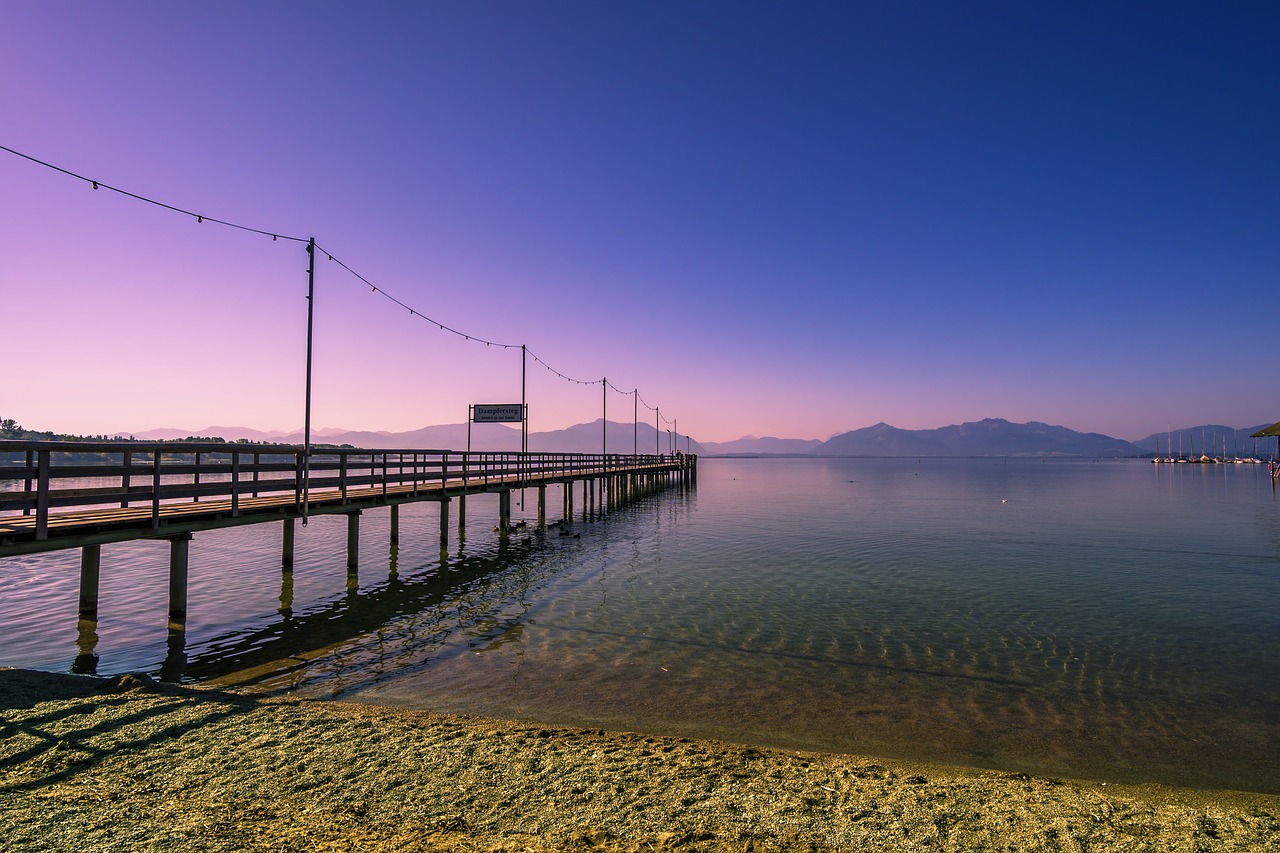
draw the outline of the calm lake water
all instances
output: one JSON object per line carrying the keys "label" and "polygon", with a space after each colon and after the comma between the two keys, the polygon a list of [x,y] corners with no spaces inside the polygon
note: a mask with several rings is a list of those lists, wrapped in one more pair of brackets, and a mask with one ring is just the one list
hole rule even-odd
{"label": "calm lake water", "polygon": [[[363,514],[359,578],[345,573],[345,521],[321,516],[299,531],[293,575],[280,572],[278,524],[198,534],[191,545],[189,616],[183,632],[166,626],[168,545],[142,542],[103,547],[100,621],[77,624],[78,552],[0,560],[0,665],[107,674],[143,670],[167,677],[445,711],[703,737],[801,749],[846,751],[1060,775],[1280,792],[1280,502],[1264,466],[1001,460],[829,459],[702,459],[697,487],[648,496],[592,522],[575,521],[576,537],[525,530],[503,542],[492,530],[497,497],[469,499],[467,539],[440,558],[435,505],[403,507],[399,549],[389,548],[386,512]],[[549,491],[548,517],[558,519],[559,490]],[[523,510],[516,518],[537,514],[532,491]]]}

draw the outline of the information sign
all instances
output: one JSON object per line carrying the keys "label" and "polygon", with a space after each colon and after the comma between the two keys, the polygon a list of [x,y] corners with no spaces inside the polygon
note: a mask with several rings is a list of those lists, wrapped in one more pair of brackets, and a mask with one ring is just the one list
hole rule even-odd
{"label": "information sign", "polygon": [[472,409],[472,422],[477,423],[523,423],[523,406],[519,404],[473,404]]}

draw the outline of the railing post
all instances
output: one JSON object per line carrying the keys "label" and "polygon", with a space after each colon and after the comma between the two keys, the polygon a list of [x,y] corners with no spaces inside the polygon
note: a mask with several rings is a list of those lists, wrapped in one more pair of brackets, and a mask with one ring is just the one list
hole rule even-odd
{"label": "railing post", "polygon": [[295,487],[295,511],[299,512],[304,520],[304,526],[307,518],[307,508],[304,504],[304,475],[303,452],[295,452],[295,475],[294,479]]}
{"label": "railing post", "polygon": [[259,468],[260,462],[260,454],[257,452],[253,452],[253,484],[252,496],[256,498],[258,494]]}
{"label": "railing post", "polygon": [[347,464],[348,456],[345,452],[339,451],[340,463],[340,491],[341,501],[344,505],[348,502],[347,493]]}
{"label": "railing post", "polygon": [[120,503],[121,508],[127,508],[129,505],[128,495],[131,484],[131,475],[132,457],[133,455],[131,451],[124,451],[122,460],[125,471],[122,475],[121,485],[124,492],[124,497]]}
{"label": "railing post", "polygon": [[158,447],[153,451],[152,492],[152,526],[154,530],[160,528],[160,513],[161,465],[162,453]]}
{"label": "railing post", "polygon": [[[28,472],[24,485],[24,500],[30,500],[32,495],[32,488],[33,480],[30,475],[30,471],[35,461],[34,452],[30,449],[25,452],[25,466]],[[25,516],[29,516],[33,510],[29,507],[24,507],[22,514]]]}
{"label": "railing post", "polygon": [[44,540],[48,538],[49,495],[50,487],[50,450],[38,450],[37,490],[36,501],[36,540]]}
{"label": "railing post", "polygon": [[[200,482],[200,475],[201,453],[199,450],[194,453],[194,466],[195,470],[194,475],[193,486],[198,487]],[[193,497],[193,502],[199,502],[200,497],[197,488],[196,493]]]}
{"label": "railing post", "polygon": [[239,491],[238,487],[240,474],[240,452],[233,449],[231,463],[231,490],[232,516],[235,517],[239,515]]}

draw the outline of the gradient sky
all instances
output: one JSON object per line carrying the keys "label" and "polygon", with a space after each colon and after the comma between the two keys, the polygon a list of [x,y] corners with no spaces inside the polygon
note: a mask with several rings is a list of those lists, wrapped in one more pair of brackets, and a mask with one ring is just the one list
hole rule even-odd
{"label": "gradient sky", "polygon": [[[1279,420],[1277,310],[1280,299],[1280,3],[276,2],[60,2],[0,0],[0,144],[144,197],[268,231],[308,238],[417,311],[472,335],[527,346],[561,373],[635,389],[698,440],[724,441],[748,434],[819,439],[881,421],[913,430],[990,417],[1042,421],[1129,439],[1205,421],[1243,426]],[[307,256],[300,245],[187,219],[0,152],[0,283],[5,361],[0,412],[30,428],[89,433],[228,425],[291,430],[303,422]],[[314,426],[397,431],[465,420],[467,403],[519,401],[521,355],[441,333],[322,257],[317,272]],[[529,361],[530,429],[553,429],[600,417],[601,387],[571,384]],[[633,398],[610,392],[609,419],[630,421]]]}

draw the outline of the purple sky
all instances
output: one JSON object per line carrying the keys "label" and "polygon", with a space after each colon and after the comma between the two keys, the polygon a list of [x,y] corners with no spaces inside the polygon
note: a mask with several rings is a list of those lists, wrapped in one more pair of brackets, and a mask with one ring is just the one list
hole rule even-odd
{"label": "purple sky", "polygon": [[[1242,427],[1280,419],[1276,375],[1280,256],[1280,3],[613,3],[589,2],[276,3],[58,2],[7,0],[0,7],[0,144],[142,196],[270,232],[316,238],[322,247],[406,305],[468,334],[528,347],[561,373],[633,389],[700,441],[754,434],[817,439],[882,421],[904,428],[929,428],[987,417],[1044,421],[1130,439],[1208,421]],[[32,428],[87,433],[230,425],[289,430],[303,423],[307,256],[300,245],[188,219],[0,152],[0,273],[5,361],[0,413]],[[317,275],[314,426],[396,431],[465,420],[467,403],[520,400],[520,353],[468,342],[410,315],[322,256]],[[570,384],[529,360],[530,429],[553,429],[600,417],[601,387]],[[609,418],[629,422],[633,400],[610,391]]]}

